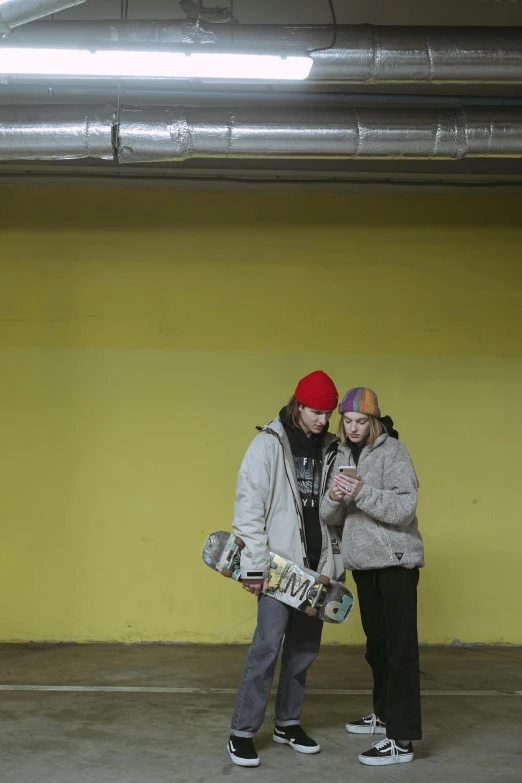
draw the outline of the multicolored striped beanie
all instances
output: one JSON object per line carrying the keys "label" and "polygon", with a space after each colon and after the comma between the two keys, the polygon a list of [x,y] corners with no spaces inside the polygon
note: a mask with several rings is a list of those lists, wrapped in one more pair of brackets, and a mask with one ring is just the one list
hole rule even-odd
{"label": "multicolored striped beanie", "polygon": [[363,387],[357,387],[349,390],[344,397],[339,407],[339,412],[342,414],[348,412],[356,412],[374,416],[380,418],[381,414],[378,405],[377,395],[371,389]]}

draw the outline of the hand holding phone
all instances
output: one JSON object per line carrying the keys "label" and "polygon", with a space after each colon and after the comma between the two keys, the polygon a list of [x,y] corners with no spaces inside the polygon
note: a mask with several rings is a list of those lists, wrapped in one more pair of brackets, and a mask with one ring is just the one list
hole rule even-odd
{"label": "hand holding phone", "polygon": [[339,473],[334,479],[333,485],[331,491],[330,496],[332,500],[340,500],[346,495],[353,499],[357,496],[362,486],[362,480],[357,471],[356,466],[340,466]]}

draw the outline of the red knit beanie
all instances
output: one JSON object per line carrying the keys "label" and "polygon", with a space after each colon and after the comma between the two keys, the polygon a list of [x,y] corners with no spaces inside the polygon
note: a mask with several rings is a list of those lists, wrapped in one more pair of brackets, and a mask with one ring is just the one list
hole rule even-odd
{"label": "red knit beanie", "polygon": [[337,407],[338,401],[338,394],[335,385],[329,376],[322,371],[318,370],[306,376],[299,381],[295,391],[295,396],[298,402],[305,406],[316,410],[327,411],[333,410]]}

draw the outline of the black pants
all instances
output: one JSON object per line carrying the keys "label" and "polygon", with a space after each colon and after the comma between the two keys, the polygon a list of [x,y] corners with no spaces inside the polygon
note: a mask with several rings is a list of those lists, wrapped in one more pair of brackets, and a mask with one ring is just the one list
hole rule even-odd
{"label": "black pants", "polygon": [[417,586],[419,578],[419,570],[393,566],[388,568],[352,572],[357,587],[362,624],[367,638],[366,659],[372,669],[374,684],[373,699],[374,711],[378,718],[386,723],[387,737],[396,740],[417,740],[422,738],[420,698],[420,685],[417,625]]}

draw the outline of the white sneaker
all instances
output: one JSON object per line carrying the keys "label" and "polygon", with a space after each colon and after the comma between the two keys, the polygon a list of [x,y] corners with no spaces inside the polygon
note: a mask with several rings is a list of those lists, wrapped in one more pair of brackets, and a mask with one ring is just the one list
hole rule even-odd
{"label": "white sneaker", "polygon": [[412,762],[414,755],[411,741],[406,748],[399,745],[393,740],[386,738],[385,739],[373,744],[372,748],[359,756],[359,761],[363,764],[368,765],[379,766],[392,765],[398,763]]}
{"label": "white sneaker", "polygon": [[346,724],[346,730],[351,733],[356,734],[386,734],[386,728],[385,723],[380,720],[374,712],[358,721],[350,722]]}

